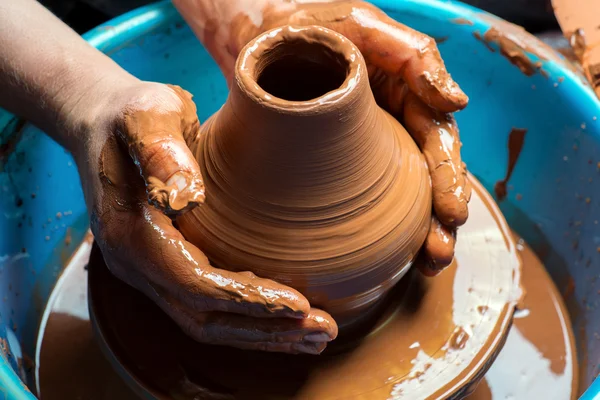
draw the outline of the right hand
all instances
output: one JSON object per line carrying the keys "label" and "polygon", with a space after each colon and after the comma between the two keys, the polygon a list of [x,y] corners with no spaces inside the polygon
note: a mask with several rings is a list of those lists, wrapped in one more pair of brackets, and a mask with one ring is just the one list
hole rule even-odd
{"label": "right hand", "polygon": [[458,128],[451,113],[465,108],[469,100],[447,71],[434,39],[396,21],[367,1],[355,0],[278,0],[246,2],[241,1],[187,0],[174,0],[173,2],[218,64],[228,81],[233,80],[235,61],[239,53],[246,44],[260,33],[285,25],[302,26],[318,25],[331,29],[343,35],[355,44],[363,55],[368,68],[371,86],[378,104],[400,120],[422,151],[431,174],[433,217],[418,267],[426,276],[435,276],[453,262],[457,228],[465,223],[468,217],[468,205],[471,190],[466,169],[460,154],[461,144]]}
{"label": "right hand", "polygon": [[139,81],[133,78],[131,83],[114,88],[100,82],[86,98],[88,103],[77,102],[71,112],[79,121],[67,125],[80,127],[70,135],[84,138],[74,154],[77,161],[91,218],[91,228],[110,271],[119,278],[148,296],[190,336],[199,342],[275,352],[319,354],[337,335],[337,325],[330,315],[320,310],[310,308],[308,300],[297,291],[273,281],[259,278],[250,272],[235,273],[212,267],[203,252],[186,241],[166,214],[176,214],[204,202],[204,188],[198,165],[183,138],[199,128],[195,106],[189,93],[178,87]]}

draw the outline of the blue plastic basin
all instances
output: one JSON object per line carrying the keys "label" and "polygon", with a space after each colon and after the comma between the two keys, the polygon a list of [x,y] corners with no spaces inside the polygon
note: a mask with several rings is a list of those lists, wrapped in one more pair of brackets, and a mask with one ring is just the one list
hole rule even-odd
{"label": "blue plastic basin", "polygon": [[[456,3],[433,0],[380,0],[374,2],[394,18],[434,37],[447,39],[439,46],[449,70],[471,99],[469,108],[457,115],[464,144],[463,155],[469,167],[491,192],[496,181],[505,175],[507,160],[507,136],[513,126],[528,129],[524,147],[510,183],[509,195],[502,208],[511,226],[529,242],[544,261],[560,290],[575,282],[575,290],[568,300],[572,313],[585,386],[590,386],[583,399],[600,399],[600,381],[592,384],[600,369],[600,341],[596,339],[600,328],[599,292],[600,288],[600,229],[600,123],[600,103],[581,79],[560,61],[541,61],[549,77],[537,73],[529,78],[497,51],[493,52],[473,36],[474,31],[485,32],[493,21],[481,11]],[[0,337],[0,345],[9,344],[9,356],[0,355],[0,399],[34,399],[20,380],[19,357],[33,354],[41,313],[62,266],[81,239],[88,226],[86,211],[76,168],[70,155],[41,132],[0,110],[0,143],[5,148],[16,146],[7,158],[0,155]],[[220,108],[227,95],[226,85],[216,65],[169,2],[163,2],[130,12],[89,32],[85,38],[141,79],[179,84],[194,93],[201,121]],[[459,24],[452,20],[460,17],[470,19],[474,25]]]}

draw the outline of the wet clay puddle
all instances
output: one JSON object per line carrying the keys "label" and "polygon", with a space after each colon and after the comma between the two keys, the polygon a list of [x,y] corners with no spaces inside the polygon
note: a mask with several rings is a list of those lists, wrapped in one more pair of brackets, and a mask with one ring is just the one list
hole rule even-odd
{"label": "wet clay puddle", "polygon": [[[522,240],[517,240],[517,250],[523,261],[522,284],[527,293],[521,309],[516,312],[513,324],[505,344],[498,357],[476,389],[468,398],[478,400],[493,400],[547,398],[565,399],[574,398],[577,381],[577,367],[573,333],[563,301],[540,261]],[[65,400],[74,399],[97,400],[116,400],[137,398],[113,370],[94,338],[92,326],[89,319],[87,300],[87,262],[91,249],[89,239],[79,249],[65,269],[51,298],[41,326],[36,359],[37,390],[43,400]],[[486,310],[481,308],[480,313],[485,314]]]}

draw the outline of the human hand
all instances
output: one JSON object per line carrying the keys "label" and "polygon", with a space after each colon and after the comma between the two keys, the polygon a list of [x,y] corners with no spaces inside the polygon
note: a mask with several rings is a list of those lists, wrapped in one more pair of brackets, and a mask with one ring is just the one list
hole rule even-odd
{"label": "human hand", "polygon": [[87,100],[96,99],[93,107],[78,102],[70,114],[77,115],[80,121],[69,125],[79,127],[72,135],[85,138],[73,151],[78,164],[91,217],[91,227],[108,267],[112,273],[150,298],[190,336],[200,342],[276,352],[319,354],[337,334],[337,326],[330,315],[320,310],[311,309],[307,299],[295,290],[270,280],[262,279],[249,272],[234,273],[212,267],[203,252],[185,240],[166,213],[173,215],[204,202],[204,188],[199,168],[185,141],[185,137],[193,137],[200,126],[191,94],[178,87],[134,80],[114,90],[114,86],[95,88],[87,95]]}
{"label": "human hand", "polygon": [[348,38],[359,48],[367,64],[372,88],[379,105],[400,120],[422,150],[430,171],[432,182],[434,214],[429,234],[423,248],[424,262],[420,264],[423,273],[430,276],[438,273],[452,262],[454,251],[456,229],[467,221],[470,192],[466,169],[460,154],[461,145],[457,126],[451,113],[465,108],[469,99],[448,74],[434,40],[395,21],[378,8],[364,1],[346,0],[315,1],[307,0],[276,0],[258,1],[252,4],[241,1],[217,3],[211,0],[174,0],[175,4],[217,62],[228,80],[232,78],[236,58],[245,44],[262,32],[287,24],[300,26],[317,25],[334,30]]}

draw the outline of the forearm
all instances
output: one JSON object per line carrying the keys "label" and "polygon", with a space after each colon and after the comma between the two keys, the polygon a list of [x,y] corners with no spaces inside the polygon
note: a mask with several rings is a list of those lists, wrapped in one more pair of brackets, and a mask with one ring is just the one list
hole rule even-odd
{"label": "forearm", "polygon": [[92,114],[95,101],[102,91],[96,90],[102,82],[111,83],[105,87],[115,86],[135,79],[114,62],[90,45],[37,2],[33,0],[0,0],[0,106],[31,121],[71,151],[76,140],[75,133],[84,116]]}
{"label": "forearm", "polygon": [[339,2],[344,0],[228,0],[224,1],[208,0],[173,0],[174,4],[196,35],[218,64],[226,77],[231,78],[235,61],[239,52],[246,43],[263,31],[265,26],[273,27],[287,24],[291,14],[302,10],[305,6],[316,3],[330,3]]}

